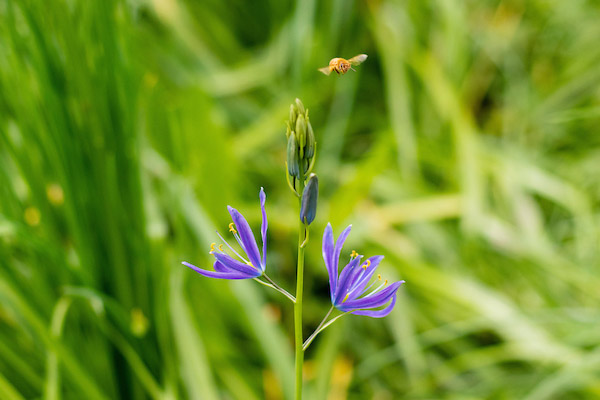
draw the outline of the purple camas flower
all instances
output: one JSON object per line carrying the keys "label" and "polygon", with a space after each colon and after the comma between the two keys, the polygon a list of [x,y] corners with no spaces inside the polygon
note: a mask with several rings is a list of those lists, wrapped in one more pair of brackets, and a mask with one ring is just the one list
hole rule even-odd
{"label": "purple camas flower", "polygon": [[[264,272],[266,268],[266,234],[268,225],[265,207],[266,196],[263,188],[261,188],[259,195],[262,213],[262,220],[261,231],[263,248],[262,251],[262,258],[256,241],[253,233],[246,219],[235,209],[228,205],[228,210],[232,218],[233,222],[229,224],[229,229],[247,257],[241,255],[217,232],[223,243],[217,246],[216,243],[212,243],[210,252],[215,258],[214,267],[214,271],[203,269],[186,262],[181,263],[206,277],[225,279],[250,279],[260,277]],[[225,244],[240,260],[231,256],[224,251],[223,244]]]}
{"label": "purple camas flower", "polygon": [[[325,230],[323,240],[323,256],[329,276],[331,299],[333,306],[343,312],[349,312],[353,314],[374,317],[385,317],[392,311],[396,301],[396,292],[404,280],[387,285],[387,280],[381,283],[381,274],[369,285],[383,256],[374,256],[362,261],[363,256],[353,251],[349,262],[338,276],[338,267],[340,254],[343,245],[351,229],[351,225],[346,228],[338,238],[335,244],[331,224],[328,224]],[[367,293],[375,284],[379,285],[369,293]],[[377,309],[385,305],[390,302],[384,309]]]}

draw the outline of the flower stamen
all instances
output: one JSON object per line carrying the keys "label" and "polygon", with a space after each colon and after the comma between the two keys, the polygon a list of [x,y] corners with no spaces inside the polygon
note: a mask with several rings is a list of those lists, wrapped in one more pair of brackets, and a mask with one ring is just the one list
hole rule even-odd
{"label": "flower stamen", "polygon": [[352,250],[350,257],[353,258],[357,257],[358,255],[358,253],[354,250]]}
{"label": "flower stamen", "polygon": [[361,267],[366,271],[369,266],[370,268],[371,263],[370,259],[369,261],[368,259],[365,264]]}
{"label": "flower stamen", "polygon": [[216,243],[213,242],[212,244],[211,242],[209,254],[212,254],[215,250]]}
{"label": "flower stamen", "polygon": [[219,244],[218,248],[220,252],[224,252],[223,249],[223,244]]}
{"label": "flower stamen", "polygon": [[229,231],[233,233],[234,235],[238,233],[237,232],[235,228],[234,227],[233,228],[234,224],[233,222],[229,224]]}
{"label": "flower stamen", "polygon": [[[221,239],[229,248],[230,250],[242,260],[247,263],[248,261],[237,252],[221,235],[218,231],[217,234]],[[239,239],[238,242],[239,244]],[[236,239],[237,241],[237,238]]]}
{"label": "flower stamen", "polygon": [[342,303],[346,302],[348,300],[350,293],[348,293],[343,300]]}
{"label": "flower stamen", "polygon": [[[387,285],[388,281],[386,278],[383,283],[378,286],[380,287],[378,287],[370,293],[363,297],[365,298],[369,297],[374,294],[381,290],[383,287]],[[378,274],[378,280],[380,281],[382,280],[381,275],[382,274]],[[365,291],[369,289],[372,286],[374,282],[369,286],[369,288],[365,289]]]}

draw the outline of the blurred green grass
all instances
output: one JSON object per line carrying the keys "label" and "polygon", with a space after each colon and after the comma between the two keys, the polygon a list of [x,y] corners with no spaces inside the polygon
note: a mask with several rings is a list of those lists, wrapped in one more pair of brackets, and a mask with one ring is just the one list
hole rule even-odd
{"label": "blurred green grass", "polygon": [[[127,398],[253,399],[289,397],[292,390],[292,309],[285,299],[249,282],[227,282],[204,279],[179,265],[183,259],[207,266],[215,229],[228,225],[227,203],[239,208],[255,227],[259,224],[258,188],[264,186],[268,196],[270,275],[290,290],[294,282],[296,205],[284,182],[285,118],[295,96],[308,106],[319,144],[320,204],[307,253],[305,336],[316,326],[328,307],[328,286],[320,252],[320,234],[329,220],[337,233],[348,223],[355,225],[346,249],[386,256],[383,268],[389,278],[406,280],[395,312],[385,319],[345,318],[324,333],[307,353],[307,399],[352,399],[576,399],[600,397],[598,320],[599,283],[600,135],[599,4],[593,1],[507,1],[257,1],[111,0],[90,2],[5,0],[0,7],[0,398],[96,399]],[[315,71],[335,56],[349,57],[364,52],[369,60],[345,77],[326,77]]]}

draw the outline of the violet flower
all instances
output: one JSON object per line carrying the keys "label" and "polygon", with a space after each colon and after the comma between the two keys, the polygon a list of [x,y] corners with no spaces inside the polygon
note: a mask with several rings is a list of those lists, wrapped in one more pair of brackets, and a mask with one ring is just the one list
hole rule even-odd
{"label": "violet flower", "polygon": [[[375,283],[381,281],[381,275],[373,282],[369,284],[383,256],[374,256],[362,261],[363,256],[353,251],[349,262],[338,276],[338,267],[340,254],[343,245],[351,229],[351,224],[342,232],[334,246],[333,228],[328,224],[325,230],[323,240],[323,256],[329,276],[331,299],[333,306],[342,312],[379,318],[386,316],[392,311],[396,301],[396,292],[404,281],[400,281],[387,285],[387,279],[371,292],[367,293]],[[387,304],[391,302],[384,309],[376,309]]]}
{"label": "violet flower", "polygon": [[182,262],[182,264],[207,277],[223,279],[252,279],[260,277],[264,274],[266,267],[266,236],[268,224],[265,208],[266,195],[262,186],[259,195],[262,213],[262,219],[261,232],[263,248],[262,249],[262,258],[253,233],[246,219],[235,209],[228,205],[228,210],[232,218],[233,222],[229,224],[229,228],[244,253],[246,257],[241,256],[217,231],[217,234],[223,242],[240,260],[235,259],[223,250],[223,243],[217,247],[216,243],[212,243],[210,252],[215,258],[214,267],[214,271],[203,269],[186,262]]}

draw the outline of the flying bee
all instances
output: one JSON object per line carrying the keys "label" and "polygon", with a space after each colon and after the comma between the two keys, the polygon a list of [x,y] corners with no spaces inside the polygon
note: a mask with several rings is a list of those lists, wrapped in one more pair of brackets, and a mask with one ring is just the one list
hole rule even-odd
{"label": "flying bee", "polygon": [[344,74],[350,69],[354,70],[352,67],[360,64],[367,59],[367,54],[360,54],[348,60],[341,58],[333,58],[329,63],[328,67],[319,68],[319,71],[329,76],[331,72],[334,71],[339,74]]}

